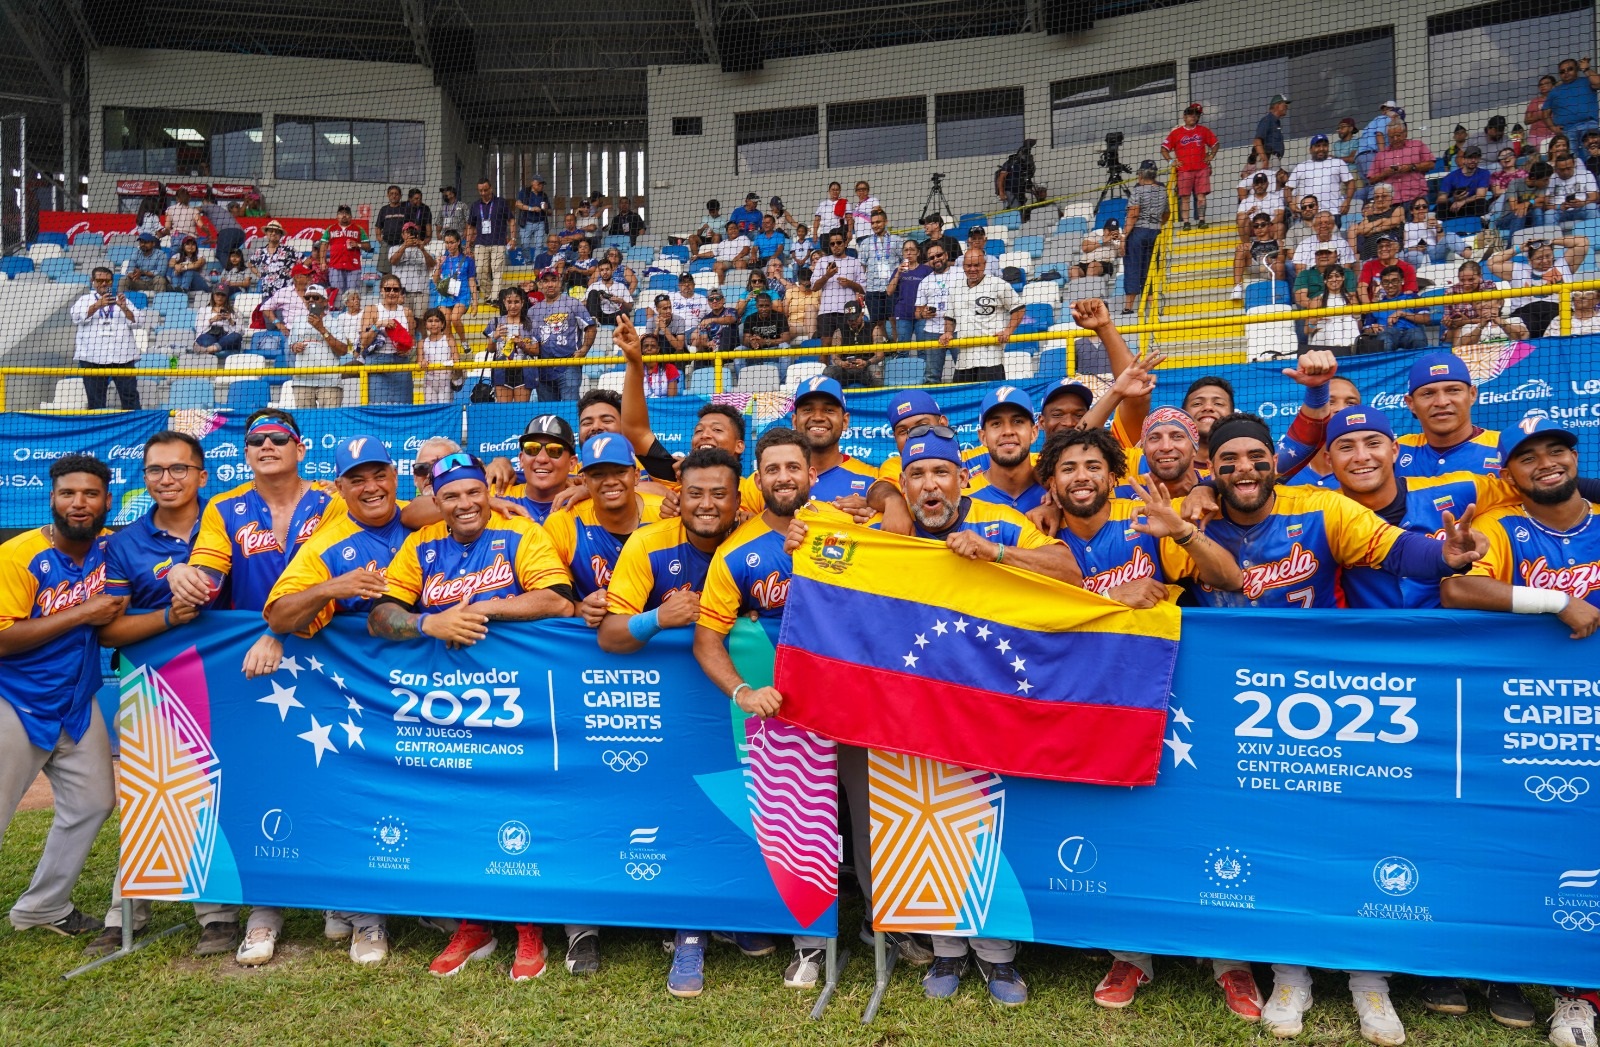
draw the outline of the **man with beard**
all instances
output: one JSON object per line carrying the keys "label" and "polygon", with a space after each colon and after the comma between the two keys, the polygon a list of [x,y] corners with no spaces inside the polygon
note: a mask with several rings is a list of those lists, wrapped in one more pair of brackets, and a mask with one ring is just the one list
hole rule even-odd
{"label": "man with beard", "polygon": [[[951,292],[964,275],[950,268],[957,249],[936,239],[929,239],[925,244],[923,261],[932,271],[918,284],[914,308],[918,340],[937,341],[943,337],[945,316]],[[948,350],[941,345],[924,351],[924,384],[939,384],[943,382],[943,373]]]}
{"label": "man with beard", "polygon": [[[631,653],[641,650],[660,630],[694,625],[700,615],[700,597],[717,548],[735,525],[739,506],[740,462],[733,454],[717,447],[693,451],[681,462],[680,516],[643,526],[628,540],[619,556],[607,592],[607,614],[598,626],[598,646],[611,653]],[[703,992],[706,931],[678,929],[666,988],[672,995],[689,999]],[[765,935],[736,935],[737,945],[748,955],[768,955],[776,948]]]}
{"label": "man with beard", "polygon": [[127,598],[105,594],[105,519],[110,506],[108,467],[90,455],[70,454],[53,461],[49,470],[52,524],[22,532],[0,547],[0,836],[41,770],[51,783],[55,806],[54,819],[29,887],[10,909],[9,920],[18,931],[37,927],[70,937],[103,929],[100,921],[76,909],[70,898],[98,832],[115,805],[109,736],[93,694],[101,684],[95,632],[121,614]]}
{"label": "man with beard", "polygon": [[1198,429],[1193,419],[1179,408],[1160,407],[1147,414],[1138,448],[1140,452],[1138,464],[1145,466],[1145,472],[1117,488],[1115,493],[1118,498],[1136,498],[1135,483],[1162,484],[1172,498],[1187,496],[1205,474],[1194,464],[1199,445]]}
{"label": "man with beard", "polygon": [[1497,448],[1502,434],[1473,425],[1470,412],[1479,395],[1465,361],[1451,352],[1443,351],[1420,356],[1410,368],[1406,403],[1422,427],[1421,434],[1406,434],[1398,438],[1400,449],[1395,472],[1407,477],[1434,477],[1453,472],[1468,472],[1493,475],[1502,467]]}
{"label": "man with beard", "polygon": [[833,379],[820,375],[805,379],[796,391],[792,416],[795,430],[805,439],[812,452],[812,465],[816,478],[812,486],[812,498],[833,503],[847,496],[855,496],[865,504],[865,498],[878,474],[878,468],[844,453],[839,448],[840,439],[850,422],[842,387]]}
{"label": "man with beard", "polygon": [[1038,432],[1031,400],[1022,388],[1002,384],[987,394],[980,407],[980,435],[988,457],[988,467],[981,478],[973,477],[968,491],[974,499],[1007,506],[1022,514],[1034,509],[1045,500],[1046,489],[1036,480],[1031,448]]}

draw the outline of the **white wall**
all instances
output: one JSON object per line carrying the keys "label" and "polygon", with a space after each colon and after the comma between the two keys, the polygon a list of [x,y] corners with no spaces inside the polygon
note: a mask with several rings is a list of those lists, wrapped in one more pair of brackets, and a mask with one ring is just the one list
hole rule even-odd
{"label": "white wall", "polygon": [[[89,200],[91,211],[116,210],[115,181],[139,177],[139,172],[106,172],[103,161],[103,110],[108,107],[159,108],[262,113],[266,132],[275,114],[341,118],[421,121],[424,125],[424,177],[420,185],[430,206],[439,203],[438,187],[454,181],[458,156],[468,177],[475,177],[482,153],[466,141],[463,123],[443,91],[433,85],[431,72],[419,66],[397,64],[108,48],[91,53],[89,66],[90,146]],[[179,175],[149,176],[164,181],[253,182],[261,187],[270,211],[286,216],[329,216],[340,203],[382,205],[386,183],[279,181],[273,177],[272,134],[263,134],[262,169],[256,178],[191,178]]]}
{"label": "white wall", "polygon": [[[1429,114],[1427,16],[1478,5],[1470,0],[1412,0],[1404,5],[1363,0],[1279,0],[1267,5],[1239,0],[1205,0],[1101,21],[1089,33],[1061,37],[1037,33],[915,45],[770,62],[757,74],[723,74],[716,65],[651,67],[649,81],[649,158],[654,231],[688,231],[711,196],[720,199],[725,216],[753,189],[763,200],[778,194],[796,216],[811,214],[830,180],[842,181],[847,198],[856,179],[867,178],[896,228],[914,225],[934,171],[946,174],[945,191],[957,213],[998,209],[991,180],[1004,155],[939,159],[935,147],[934,95],[952,91],[1023,85],[1026,137],[1036,138],[1037,179],[1055,192],[1093,188],[1105,180],[1094,164],[1101,140],[1052,149],[1048,85],[1053,81],[1176,60],[1178,83],[1173,118],[1188,99],[1188,58],[1387,25],[1393,27],[1397,100],[1408,110],[1412,132],[1440,152],[1457,120],[1476,131],[1490,113]],[[826,104],[921,94],[927,97],[929,161],[832,170],[826,166]],[[749,176],[735,171],[734,113],[813,104],[820,106],[819,169]],[[1226,143],[1214,167],[1213,189],[1229,195],[1248,150],[1248,141]],[[1300,127],[1291,109],[1287,164],[1306,158],[1306,137],[1333,127]],[[1159,135],[1129,138],[1120,156],[1129,167],[1157,154]],[[701,136],[672,136],[673,116],[702,116]],[[1576,41],[1573,55],[1594,54],[1594,41]],[[1261,110],[1280,85],[1261,84]],[[1504,111],[1512,123],[1521,118],[1520,106]],[[1364,124],[1377,113],[1351,113]]]}

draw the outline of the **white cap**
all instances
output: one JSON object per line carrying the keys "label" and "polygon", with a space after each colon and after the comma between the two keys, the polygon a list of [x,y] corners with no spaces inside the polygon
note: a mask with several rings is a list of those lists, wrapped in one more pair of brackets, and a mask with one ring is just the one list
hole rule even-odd
{"label": "white cap", "polygon": [[1394,100],[1388,100],[1381,104],[1380,108],[1399,109],[1400,107],[1399,103]]}
{"label": "white cap", "polygon": [[316,284],[309,285],[305,292],[306,296],[316,295],[326,299],[329,297],[328,289],[322,285]]}

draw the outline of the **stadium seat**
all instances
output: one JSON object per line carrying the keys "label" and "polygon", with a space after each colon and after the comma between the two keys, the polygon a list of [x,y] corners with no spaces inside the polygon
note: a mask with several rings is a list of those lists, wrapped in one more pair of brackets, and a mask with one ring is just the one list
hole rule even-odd
{"label": "stadium seat", "polygon": [[724,273],[723,284],[725,290],[729,288],[747,288],[751,273],[749,269],[743,270],[733,269]]}
{"label": "stadium seat", "polygon": [[1064,348],[1052,346],[1041,351],[1038,356],[1035,365],[1034,376],[1040,378],[1060,378],[1066,376],[1066,352]]}
{"label": "stadium seat", "polygon": [[9,256],[0,259],[0,272],[8,278],[14,278],[23,273],[33,272],[35,267],[32,259],[25,256]]}
{"label": "stadium seat", "polygon": [[[887,362],[884,374],[884,385],[889,386],[904,386],[921,384],[925,373],[923,360],[913,357],[896,357]],[[790,367],[790,374],[794,373],[794,367]]]}
{"label": "stadium seat", "polygon": [[1028,333],[1048,331],[1055,322],[1054,308],[1046,303],[1033,303],[1025,305],[1025,313],[1023,321],[1018,329],[1018,333]]}
{"label": "stadium seat", "polygon": [[67,235],[63,232],[51,231],[39,232],[33,242],[33,246],[44,245],[56,245],[66,249],[69,243]]}
{"label": "stadium seat", "polygon": [[683,272],[685,263],[675,257],[659,256],[652,263],[652,267],[666,273],[676,276]]}
{"label": "stadium seat", "polygon": [[506,261],[509,266],[525,267],[531,264],[532,260],[529,256],[527,251],[519,247],[512,247],[507,252]]}
{"label": "stadium seat", "polygon": [[146,292],[138,291],[126,291],[126,298],[134,307],[142,310],[148,308],[149,302],[149,297]]}
{"label": "stadium seat", "polygon": [[39,270],[53,279],[60,279],[76,274],[76,268],[70,258],[62,257],[48,258],[39,264]]}
{"label": "stadium seat", "polygon": [[1005,377],[1009,381],[1018,381],[1033,377],[1035,365],[1035,360],[1033,354],[1027,351],[1007,350],[1004,356]]}
{"label": "stadium seat", "polygon": [[986,224],[987,217],[984,213],[978,212],[962,214],[958,220],[958,224],[968,225],[977,224]]}
{"label": "stadium seat", "polygon": [[815,360],[804,360],[790,365],[783,381],[783,389],[787,392],[791,392],[807,379],[822,374],[826,366]]}
{"label": "stadium seat", "polygon": [[1245,286],[1244,304],[1247,311],[1258,306],[1293,303],[1289,285],[1283,281],[1256,281]]}
{"label": "stadium seat", "polygon": [[638,247],[631,247],[624,250],[624,262],[630,266],[638,266],[649,265],[655,257],[656,253],[654,249],[649,247],[640,246]]}
{"label": "stadium seat", "polygon": [[602,241],[602,249],[611,247],[615,247],[625,251],[632,247],[632,243],[631,238],[626,235],[607,234]]}
{"label": "stadium seat", "polygon": [[998,226],[1008,229],[1019,229],[1022,223],[1020,213],[1014,210],[1002,212],[993,216],[989,220],[990,226]]}
{"label": "stadium seat", "polygon": [[231,382],[227,388],[227,407],[239,410],[252,410],[266,405],[270,399],[270,389],[267,380],[260,378],[248,378]]}
{"label": "stadium seat", "polygon": [[1020,269],[1027,269],[1032,264],[1032,257],[1028,252],[1021,250],[1009,250],[1000,254],[998,260],[1002,268],[1009,267],[1016,267]]}
{"label": "stadium seat", "polygon": [[675,290],[677,285],[677,277],[670,274],[659,273],[650,276],[645,289],[652,292],[671,292]]}
{"label": "stadium seat", "polygon": [[1022,301],[1027,305],[1043,304],[1050,306],[1053,314],[1054,307],[1060,300],[1060,293],[1058,285],[1050,281],[1038,281],[1027,285],[1022,292]]}
{"label": "stadium seat", "polygon": [[1103,228],[1107,219],[1115,219],[1120,225],[1124,224],[1129,201],[1125,198],[1110,198],[1100,203],[1096,210],[1094,228]]}
{"label": "stadium seat", "polygon": [[114,243],[107,246],[106,250],[109,266],[115,269],[119,268],[125,263],[131,260],[137,249],[133,244]]}
{"label": "stadium seat", "polygon": [[709,397],[714,394],[715,384],[715,376],[713,367],[706,365],[697,367],[690,374],[686,390],[688,394]]}
{"label": "stadium seat", "polygon": [[189,296],[187,292],[178,292],[169,291],[155,293],[151,301],[157,311],[167,316],[178,310],[188,310],[190,306]]}
{"label": "stadium seat", "polygon": [[997,238],[993,238],[985,240],[985,252],[988,256],[998,258],[1005,253],[1006,246],[1004,242]]}
{"label": "stadium seat", "polygon": [[720,287],[717,275],[708,267],[693,273],[694,280],[697,291],[705,291]]}
{"label": "stadium seat", "polygon": [[172,355],[166,352],[154,351],[148,351],[140,354],[137,366],[146,369],[167,369],[171,367]]}
{"label": "stadium seat", "polygon": [[88,244],[104,247],[106,242],[103,236],[100,232],[85,229],[73,234],[71,238],[71,245]]}
{"label": "stadium seat", "polygon": [[1075,216],[1069,216],[1060,218],[1055,229],[1055,234],[1080,238],[1089,231],[1089,223],[1087,219]]}
{"label": "stadium seat", "polygon": [[263,357],[274,357],[281,360],[285,352],[285,342],[283,334],[275,330],[266,331],[256,331],[250,341],[250,347],[251,353]]}
{"label": "stadium seat", "polygon": [[661,253],[663,256],[673,258],[685,263],[689,261],[689,249],[687,245],[672,245],[662,248]]}
{"label": "stadium seat", "polygon": [[40,403],[40,410],[83,410],[88,408],[87,393],[81,379],[77,377],[57,380],[52,400]]}
{"label": "stadium seat", "polygon": [[66,254],[78,267],[88,269],[95,265],[106,265],[108,261],[107,251],[98,239],[91,241],[81,241],[69,247]]}
{"label": "stadium seat", "polygon": [[1032,258],[1039,258],[1043,254],[1045,238],[1041,235],[1015,237],[1011,246],[1014,251],[1025,252]]}
{"label": "stadium seat", "polygon": [[36,243],[30,246],[26,255],[37,264],[49,259],[62,258],[66,251],[66,245],[51,241]]}
{"label": "stadium seat", "polygon": [[697,274],[703,272],[712,272],[714,268],[714,263],[712,259],[704,258],[697,258],[689,263],[687,271],[691,274]]}
{"label": "stadium seat", "polygon": [[1483,228],[1483,223],[1481,219],[1476,217],[1447,219],[1443,223],[1443,227],[1446,232],[1455,233],[1464,237],[1476,236]]}
{"label": "stadium seat", "polygon": [[764,362],[746,365],[738,375],[736,385],[743,392],[774,392],[784,386],[778,365]]}
{"label": "stadium seat", "polygon": [[213,406],[215,397],[213,384],[210,379],[198,378],[180,379],[172,380],[168,391],[167,406],[172,409],[197,408],[209,408]]}
{"label": "stadium seat", "polygon": [[621,394],[626,376],[625,371],[610,371],[598,376],[597,384],[598,388],[609,390]]}

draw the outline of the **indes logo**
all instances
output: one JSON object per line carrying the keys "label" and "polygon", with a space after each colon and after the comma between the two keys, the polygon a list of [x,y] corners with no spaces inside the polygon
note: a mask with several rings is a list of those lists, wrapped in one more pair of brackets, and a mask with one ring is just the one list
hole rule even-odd
{"label": "indes logo", "polygon": [[514,580],[513,569],[502,553],[488,567],[454,578],[447,578],[441,575],[430,575],[423,589],[423,601],[425,607],[447,607],[477,594],[510,586]]}
{"label": "indes logo", "polygon": [[1155,565],[1142,546],[1134,546],[1132,557],[1125,564],[1083,579],[1083,589],[1103,595],[1111,589],[1137,580],[1154,577]]}
{"label": "indes logo", "polygon": [[1244,570],[1243,594],[1250,599],[1257,599],[1268,589],[1296,584],[1313,578],[1319,569],[1319,562],[1313,553],[1303,547],[1300,542],[1295,542],[1288,554],[1279,560],[1252,566]]}
{"label": "indes logo", "polygon": [[1582,600],[1600,583],[1600,562],[1592,562],[1564,567],[1551,567],[1543,555],[1534,560],[1521,565],[1520,570],[1524,584],[1535,588],[1557,590],[1564,592],[1576,599]]}

